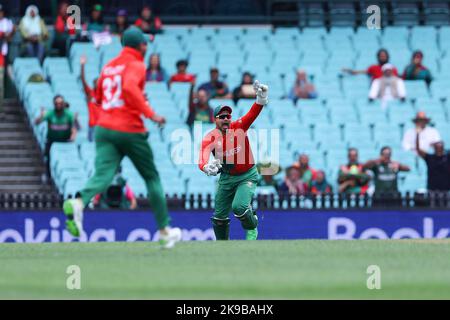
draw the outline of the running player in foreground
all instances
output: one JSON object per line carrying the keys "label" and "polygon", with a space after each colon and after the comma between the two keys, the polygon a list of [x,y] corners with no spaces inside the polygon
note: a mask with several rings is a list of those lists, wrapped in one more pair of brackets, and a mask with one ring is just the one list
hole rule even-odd
{"label": "running player in foreground", "polygon": [[[258,174],[246,132],[268,102],[268,86],[261,84],[256,80],[253,87],[256,92],[256,101],[246,115],[236,121],[231,122],[232,107],[226,106],[218,106],[214,111],[216,128],[207,134],[203,140],[201,146],[199,162],[199,168],[209,176],[215,176],[221,172],[218,184],[218,188],[215,199],[215,210],[212,222],[215,235],[217,240],[229,240],[229,214],[232,210],[235,217],[239,219],[242,226],[246,231],[246,240],[256,240],[258,233],[257,227],[258,221],[256,213],[252,208],[251,202],[256,189]],[[212,151],[215,159],[208,163]]]}
{"label": "running player in foreground", "polygon": [[63,207],[64,212],[67,217],[66,228],[72,235],[78,237],[83,230],[83,210],[95,195],[103,192],[110,184],[124,156],[128,156],[136,167],[146,184],[150,204],[155,215],[160,234],[160,243],[163,248],[170,248],[177,242],[181,240],[181,229],[169,227],[170,219],[168,212],[165,196],[158,173],[153,160],[153,153],[147,140],[148,133],[141,118],[141,114],[162,126],[166,120],[155,113],[146,100],[143,93],[145,82],[145,65],[143,61],[147,47],[147,42],[141,30],[133,26],[125,31],[122,39],[124,47],[120,54],[106,65],[103,69],[98,80],[96,92],[96,99],[102,109],[98,119],[95,134],[96,149],[95,170],[94,176],[90,178],[84,189],[77,193],[76,199],[65,200]]}

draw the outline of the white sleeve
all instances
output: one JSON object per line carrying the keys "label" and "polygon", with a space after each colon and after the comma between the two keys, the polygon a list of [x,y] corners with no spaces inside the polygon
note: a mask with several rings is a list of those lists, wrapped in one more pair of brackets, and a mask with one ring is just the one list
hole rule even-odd
{"label": "white sleeve", "polygon": [[433,128],[434,130],[433,129],[432,139],[431,143],[434,143],[442,140],[439,132],[437,129]]}
{"label": "white sleeve", "polygon": [[379,91],[380,87],[380,83],[379,79],[375,79],[372,83],[369,93],[369,98],[372,99],[376,99],[378,96]]}
{"label": "white sleeve", "polygon": [[403,80],[399,78],[397,82],[398,86],[397,88],[399,97],[401,98],[405,98],[406,96],[406,91],[405,84]]}

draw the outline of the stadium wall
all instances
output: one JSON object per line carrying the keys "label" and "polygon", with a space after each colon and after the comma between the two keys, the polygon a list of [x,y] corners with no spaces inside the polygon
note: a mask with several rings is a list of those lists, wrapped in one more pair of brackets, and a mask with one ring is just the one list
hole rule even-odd
{"label": "stadium wall", "polygon": [[[288,239],[327,239],[334,240],[343,239],[432,238],[445,238],[450,237],[450,211],[440,210],[394,210],[384,211],[368,210],[278,211],[259,211],[260,220],[259,233],[261,240]],[[85,216],[85,228],[86,234],[79,240],[85,242],[114,241],[155,241],[159,235],[153,231],[157,230],[152,214],[144,211],[131,212],[127,211],[90,211]],[[2,211],[0,215],[0,242],[25,242],[29,243],[48,242],[62,242],[79,241],[73,239],[71,235],[64,230],[64,217],[60,211]],[[214,240],[214,235],[210,222],[211,213],[207,211],[171,211],[174,225],[181,227],[183,231],[183,240]],[[232,219],[231,228],[231,239],[244,239],[244,233],[236,219]]]}

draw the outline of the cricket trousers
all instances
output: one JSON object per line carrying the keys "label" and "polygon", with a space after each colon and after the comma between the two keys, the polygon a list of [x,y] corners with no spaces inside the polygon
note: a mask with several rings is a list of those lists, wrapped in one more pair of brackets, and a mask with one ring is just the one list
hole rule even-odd
{"label": "cricket trousers", "polygon": [[247,209],[251,208],[251,203],[256,190],[258,178],[258,173],[255,166],[247,172],[240,175],[232,175],[222,172],[218,182],[218,187],[215,199],[215,207],[214,218],[221,219],[228,219],[231,211],[237,216],[242,215]]}
{"label": "cricket trousers", "polygon": [[127,133],[103,128],[97,126],[95,130],[96,153],[95,164],[95,173],[89,180],[83,190],[80,192],[83,203],[87,205],[95,195],[101,193],[109,186],[113,179],[122,160],[125,156],[129,157],[132,162],[145,182],[148,193],[149,202],[154,214],[159,230],[169,225],[170,221],[165,196],[157,169],[156,169],[153,158],[153,153],[147,140],[149,133]]}

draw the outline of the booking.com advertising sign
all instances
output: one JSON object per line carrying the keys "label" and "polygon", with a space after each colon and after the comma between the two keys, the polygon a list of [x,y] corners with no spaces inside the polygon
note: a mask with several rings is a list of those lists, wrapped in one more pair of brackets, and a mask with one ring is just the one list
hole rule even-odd
{"label": "booking.com advertising sign", "polygon": [[[259,211],[259,239],[265,240],[276,239],[328,239],[332,240],[371,239],[434,238],[450,238],[450,211],[413,211]],[[110,241],[153,241],[158,239],[157,228],[152,213],[143,211],[87,211],[84,218],[85,232],[79,239],[74,239],[64,228],[64,217],[62,213],[57,211],[42,211],[38,212],[28,211],[14,211],[10,212],[0,212],[0,243],[7,242],[25,242],[29,243],[82,241],[87,242]],[[210,221],[211,213],[203,211],[179,211],[170,213],[173,219],[173,225],[180,227],[183,231],[183,240],[215,240]],[[230,235],[231,239],[244,239],[244,233],[239,222],[232,216]]]}

